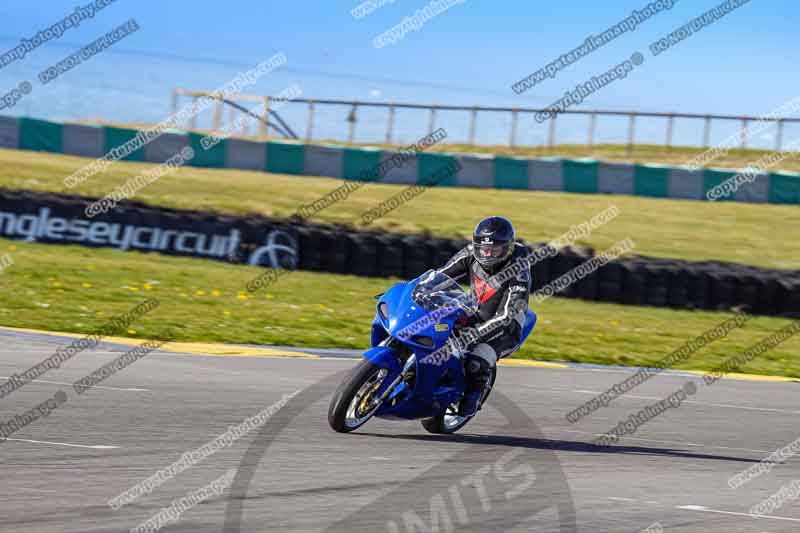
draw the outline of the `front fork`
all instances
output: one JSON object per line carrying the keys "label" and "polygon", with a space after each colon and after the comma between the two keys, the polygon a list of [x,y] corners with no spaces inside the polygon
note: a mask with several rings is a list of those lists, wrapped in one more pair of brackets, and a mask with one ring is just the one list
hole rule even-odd
{"label": "front fork", "polygon": [[401,361],[396,351],[391,345],[391,336],[382,342],[377,346],[365,352],[364,357],[373,364],[381,368],[381,372],[384,376],[397,373],[397,377],[377,396],[373,397],[370,403],[371,407],[378,405],[393,397],[404,389],[404,382],[416,369],[416,356],[412,353],[401,367]]}
{"label": "front fork", "polygon": [[398,389],[399,385],[404,382],[410,377],[412,372],[415,371],[416,359],[416,355],[412,353],[408,358],[405,363],[402,370],[394,381],[388,386],[380,397],[377,403],[381,404],[392,396],[395,391],[399,393],[403,389]]}

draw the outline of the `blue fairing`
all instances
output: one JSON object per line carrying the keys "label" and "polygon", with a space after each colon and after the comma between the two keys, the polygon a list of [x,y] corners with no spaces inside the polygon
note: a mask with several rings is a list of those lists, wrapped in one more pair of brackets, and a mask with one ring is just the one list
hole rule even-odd
{"label": "blue fairing", "polygon": [[534,311],[527,309],[526,312],[526,319],[522,329],[521,339],[515,350],[519,349],[534,328],[538,318]]}
{"label": "blue fairing", "polygon": [[402,370],[402,366],[395,350],[388,347],[380,346],[371,349],[364,352],[363,357],[378,367],[387,369],[391,372],[398,373]]}
{"label": "blue fairing", "polygon": [[[444,347],[451,334],[455,322],[466,313],[463,309],[442,307],[429,312],[411,297],[419,282],[432,274],[429,272],[407,283],[396,284],[380,297],[376,305],[376,315],[372,325],[372,348],[364,353],[364,357],[372,363],[389,371],[376,394],[382,394],[386,389],[402,372],[404,363],[410,352],[416,357],[416,371],[411,390],[402,382],[378,410],[376,416],[410,419],[430,417],[442,412],[451,404],[459,400],[465,390],[462,360],[452,357],[448,358],[438,366],[425,361],[426,356]],[[535,326],[537,316],[531,311],[527,311],[520,346]],[[381,316],[380,310],[383,303],[386,316]],[[418,337],[426,337],[422,343]]]}
{"label": "blue fairing", "polygon": [[[399,283],[390,288],[380,299],[377,305],[381,303],[386,303],[388,308],[387,319],[383,319],[377,312],[373,325],[373,331],[372,346],[376,346],[387,336],[397,337],[399,333],[412,324],[420,320],[428,314],[423,308],[415,303],[411,297],[413,290],[419,282],[419,278],[406,283]],[[449,332],[444,338],[448,338]],[[455,320],[455,315],[451,318]]]}

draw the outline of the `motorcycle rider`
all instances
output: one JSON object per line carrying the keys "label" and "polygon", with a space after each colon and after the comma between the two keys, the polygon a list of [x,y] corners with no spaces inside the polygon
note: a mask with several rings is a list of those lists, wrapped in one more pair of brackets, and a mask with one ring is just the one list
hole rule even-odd
{"label": "motorcycle rider", "polygon": [[492,216],[480,221],[474,230],[472,242],[455,254],[438,272],[445,274],[457,281],[469,276],[471,291],[478,309],[459,338],[469,340],[462,346],[465,358],[466,391],[459,407],[459,416],[473,416],[480,407],[480,402],[498,359],[508,355],[520,341],[525,318],[532,281],[529,267],[515,269],[517,275],[507,276],[508,270],[502,270],[516,261],[524,259],[529,253],[525,246],[515,241],[515,233],[512,223],[504,217]]}

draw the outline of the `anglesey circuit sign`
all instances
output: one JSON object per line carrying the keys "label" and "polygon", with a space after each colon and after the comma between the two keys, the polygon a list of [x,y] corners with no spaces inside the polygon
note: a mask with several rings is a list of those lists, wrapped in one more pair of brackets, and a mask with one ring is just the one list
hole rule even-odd
{"label": "anglesey circuit sign", "polygon": [[297,264],[297,246],[296,241],[289,233],[279,230],[272,230],[266,237],[264,245],[258,248],[249,255],[248,264],[258,266],[280,267],[290,269],[296,268]]}
{"label": "anglesey circuit sign", "polygon": [[295,268],[297,263],[298,246],[289,229],[278,227],[268,221],[227,217],[215,218],[190,212],[162,211],[154,208],[115,210],[103,216],[89,219],[82,216],[83,200],[71,202],[53,202],[36,198],[19,202],[0,195],[0,236],[32,242],[60,244],[76,244],[95,247],[109,247],[123,251],[132,250],[231,261],[270,267]]}
{"label": "anglesey circuit sign", "polygon": [[143,225],[116,223],[52,216],[50,208],[41,207],[36,214],[26,214],[20,215],[0,211],[0,234],[13,238],[21,238],[30,242],[36,241],[74,243],[112,247],[122,250],[171,251],[192,255],[222,258],[233,254],[240,242],[240,232],[232,228],[227,235],[205,234],[192,231],[181,231]]}

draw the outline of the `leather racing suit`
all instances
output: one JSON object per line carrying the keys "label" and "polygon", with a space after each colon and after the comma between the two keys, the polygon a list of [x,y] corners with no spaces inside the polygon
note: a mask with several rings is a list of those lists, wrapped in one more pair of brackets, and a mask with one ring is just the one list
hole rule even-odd
{"label": "leather racing suit", "polygon": [[513,251],[504,262],[494,266],[490,271],[486,269],[478,262],[473,253],[473,244],[469,244],[456,253],[438,272],[445,274],[457,281],[463,282],[468,277],[471,290],[477,305],[477,312],[468,325],[474,328],[472,338],[478,338],[465,348],[466,355],[465,367],[467,382],[467,393],[483,390],[491,376],[491,372],[498,360],[510,354],[520,341],[525,318],[532,281],[529,267],[519,269],[519,274],[512,276],[506,275],[508,271],[502,271],[509,265],[526,257],[529,252],[525,246],[515,242]]}

